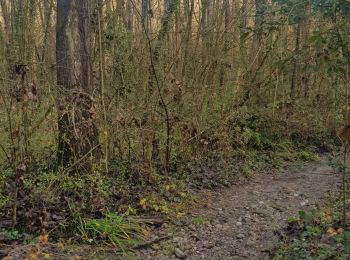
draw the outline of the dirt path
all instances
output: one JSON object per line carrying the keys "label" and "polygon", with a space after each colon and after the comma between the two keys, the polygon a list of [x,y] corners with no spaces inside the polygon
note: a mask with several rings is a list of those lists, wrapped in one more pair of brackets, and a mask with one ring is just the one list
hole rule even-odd
{"label": "dirt path", "polygon": [[[237,185],[221,191],[211,192],[204,192],[198,194],[199,202],[189,209],[190,214],[186,217],[186,221],[180,221],[175,226],[165,223],[155,232],[162,236],[171,233],[176,229],[175,236],[159,244],[155,244],[137,252],[131,259],[153,260],[190,259],[220,260],[237,259],[271,259],[273,251],[279,243],[279,232],[287,223],[288,217],[297,216],[299,210],[315,207],[327,194],[331,190],[340,184],[340,179],[326,163],[326,161],[311,163],[300,169],[282,171],[272,174],[260,175],[245,185]],[[86,259],[129,259],[131,258],[101,253],[91,249],[82,249],[84,253],[75,252],[79,255],[90,255]],[[24,247],[23,251],[15,250],[14,256],[29,251]],[[12,259],[24,259],[19,256]],[[56,259],[69,259],[64,257]]]}
{"label": "dirt path", "polygon": [[194,225],[189,222],[183,226],[170,243],[176,248],[174,253],[169,256],[162,255],[162,251],[157,248],[150,249],[140,255],[142,259],[172,259],[176,258],[221,260],[226,259],[272,259],[271,254],[278,244],[278,231],[286,225],[288,217],[297,216],[299,210],[314,207],[330,190],[335,189],[339,183],[339,179],[325,161],[309,164],[301,169],[260,176],[248,184],[241,186],[235,186],[221,192],[212,193],[208,197],[207,208],[192,209],[190,219],[200,221],[210,220],[208,224]]}

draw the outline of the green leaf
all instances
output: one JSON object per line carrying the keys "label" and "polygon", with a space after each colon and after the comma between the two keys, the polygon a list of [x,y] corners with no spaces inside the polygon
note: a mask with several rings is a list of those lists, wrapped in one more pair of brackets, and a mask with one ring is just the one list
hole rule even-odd
{"label": "green leaf", "polygon": [[344,250],[345,254],[350,254],[350,232],[348,231],[347,230],[344,234]]}

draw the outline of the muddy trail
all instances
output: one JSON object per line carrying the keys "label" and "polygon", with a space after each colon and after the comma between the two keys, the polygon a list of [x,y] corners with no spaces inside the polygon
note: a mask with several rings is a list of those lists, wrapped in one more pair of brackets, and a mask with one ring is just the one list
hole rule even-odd
{"label": "muddy trail", "polygon": [[289,217],[296,216],[300,210],[307,210],[318,205],[327,195],[331,190],[335,190],[340,184],[340,179],[328,165],[325,159],[317,162],[311,163],[297,169],[288,169],[275,173],[258,176],[246,185],[234,186],[220,192],[212,192],[200,195],[205,202],[204,206],[191,208],[191,215],[169,243],[173,245],[173,253],[166,255],[161,245],[139,252],[140,259],[216,259],[272,259],[274,251],[279,243],[279,236],[281,229],[286,226]]}

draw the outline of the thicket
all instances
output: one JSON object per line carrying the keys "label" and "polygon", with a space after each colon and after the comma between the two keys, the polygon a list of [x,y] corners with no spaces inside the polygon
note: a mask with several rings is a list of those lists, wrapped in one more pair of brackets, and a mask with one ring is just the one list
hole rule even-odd
{"label": "thicket", "polygon": [[[91,167],[88,171],[72,171],[73,166],[79,165],[81,158],[77,158],[72,167],[61,167],[57,158],[58,146],[57,101],[62,93],[57,89],[55,41],[56,1],[16,1],[1,0],[0,61],[0,150],[0,201],[1,217],[17,227],[24,227],[34,232],[51,229],[60,221],[62,228],[68,228],[75,214],[97,218],[111,211],[133,212],[133,208],[124,207],[129,203],[139,203],[145,194],[159,193],[164,195],[166,201],[161,203],[151,199],[150,207],[156,211],[167,212],[167,202],[183,197],[188,185],[201,186],[228,185],[242,173],[247,176],[265,165],[277,164],[283,160],[310,159],[310,152],[329,151],[335,143],[333,130],[347,119],[349,92],[349,32],[350,3],[346,0],[303,0],[243,1],[173,0],[155,1],[111,0],[90,2],[91,54],[93,77],[93,94],[96,104],[96,116],[99,133],[99,157],[89,159]],[[141,202],[139,211],[145,208]]]}

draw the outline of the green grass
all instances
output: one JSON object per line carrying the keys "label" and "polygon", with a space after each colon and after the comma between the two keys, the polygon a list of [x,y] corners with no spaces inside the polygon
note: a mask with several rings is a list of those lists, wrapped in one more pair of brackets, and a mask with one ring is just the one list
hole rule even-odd
{"label": "green grass", "polygon": [[120,250],[124,252],[126,251],[128,247],[135,245],[142,240],[142,231],[141,222],[135,218],[129,217],[127,218],[121,215],[114,213],[108,212],[104,218],[99,219],[81,218],[80,216],[76,216],[76,221],[79,232],[84,241],[88,242],[92,242],[97,244],[102,243],[116,247]]}
{"label": "green grass", "polygon": [[195,225],[199,225],[197,226],[203,225],[209,222],[209,220],[204,216],[195,216],[192,219],[192,223]]}

